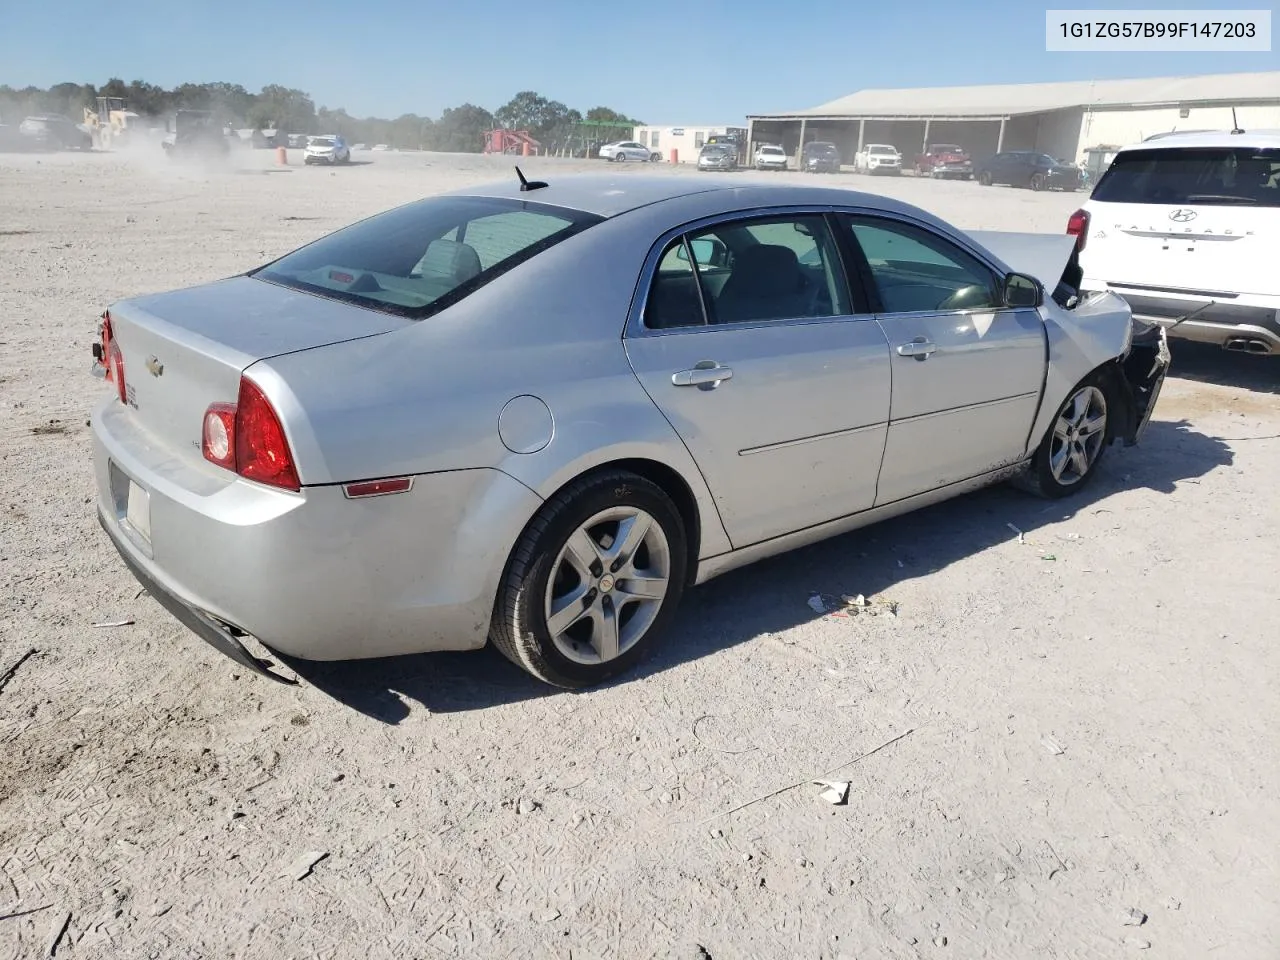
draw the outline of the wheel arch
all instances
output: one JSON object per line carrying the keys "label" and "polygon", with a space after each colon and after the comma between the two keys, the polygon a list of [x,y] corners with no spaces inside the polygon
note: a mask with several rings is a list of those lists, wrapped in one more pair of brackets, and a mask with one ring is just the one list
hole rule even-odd
{"label": "wheel arch", "polygon": [[[687,562],[687,587],[695,582],[704,536],[704,524],[720,525],[720,518],[712,505],[709,517],[705,504],[699,502],[699,497],[692,484],[678,469],[663,461],[645,455],[630,455],[608,458],[576,470],[552,488],[538,494],[544,503],[553,499],[566,489],[584,479],[612,471],[623,471],[635,474],[655,484],[669,496],[677,508],[685,527]],[[513,552],[530,525],[539,516],[536,510],[528,519],[512,547]]]}

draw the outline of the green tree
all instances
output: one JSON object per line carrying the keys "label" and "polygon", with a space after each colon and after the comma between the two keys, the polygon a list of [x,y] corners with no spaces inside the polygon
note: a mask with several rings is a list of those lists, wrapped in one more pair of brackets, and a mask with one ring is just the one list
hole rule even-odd
{"label": "green tree", "polygon": [[458,107],[445,109],[440,119],[432,127],[431,145],[433,149],[448,152],[463,152],[478,153],[482,151],[484,143],[484,134],[495,127],[495,117],[487,110],[468,102]]}

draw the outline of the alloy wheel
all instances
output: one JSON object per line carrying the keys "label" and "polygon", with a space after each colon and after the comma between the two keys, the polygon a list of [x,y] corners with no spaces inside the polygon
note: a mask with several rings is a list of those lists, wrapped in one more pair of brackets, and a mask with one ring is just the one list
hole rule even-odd
{"label": "alloy wheel", "polygon": [[558,652],[573,662],[587,665],[604,663],[623,655],[642,639],[656,619],[670,588],[672,550],[661,524],[646,511],[634,506],[615,506],[599,512],[578,527],[562,547],[552,567],[543,604],[548,632]]}
{"label": "alloy wheel", "polygon": [[1054,425],[1049,457],[1049,467],[1054,480],[1065,486],[1072,486],[1085,478],[1097,460],[1105,443],[1108,411],[1105,395],[1097,386],[1087,385],[1079,389],[1064,406]]}

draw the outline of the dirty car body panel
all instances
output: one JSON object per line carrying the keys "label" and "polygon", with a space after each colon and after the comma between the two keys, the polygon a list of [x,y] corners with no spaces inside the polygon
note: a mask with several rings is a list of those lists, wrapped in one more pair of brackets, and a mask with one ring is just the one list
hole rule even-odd
{"label": "dirty car body panel", "polygon": [[[430,198],[351,226],[245,276],[111,305],[95,354],[112,390],[93,416],[99,520],[138,578],[200,636],[242,663],[266,670],[242,644],[246,637],[301,660],[338,660],[479,647],[486,644],[518,546],[581,481],[603,470],[625,470],[658,484],[682,510],[690,585],[776,552],[1007,477],[1028,461],[1072,387],[1100,366],[1122,366],[1135,347],[1127,305],[1107,294],[1069,310],[1046,297],[1040,306],[926,308],[931,289],[955,280],[951,265],[913,266],[873,253],[851,222],[905,224],[942,250],[959,249],[995,284],[1020,267],[922,210],[885,198],[818,187],[605,175],[574,177],[526,191],[514,180]],[[1133,365],[1134,422],[1116,435],[1135,439],[1164,371]],[[1051,288],[1062,275],[1064,260],[1050,252],[1024,270]],[[952,439],[960,426],[996,435],[957,461]],[[939,331],[958,322],[970,332],[950,341]],[[913,310],[894,309],[898,296],[913,298]],[[654,320],[674,303],[669,327]]]}

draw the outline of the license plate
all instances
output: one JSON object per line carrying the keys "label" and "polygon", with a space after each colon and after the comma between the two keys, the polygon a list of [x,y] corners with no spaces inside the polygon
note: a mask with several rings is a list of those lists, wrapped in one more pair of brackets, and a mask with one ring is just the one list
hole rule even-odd
{"label": "license plate", "polygon": [[130,479],[128,488],[125,520],[134,531],[149,542],[151,537],[149,506],[149,492]]}

